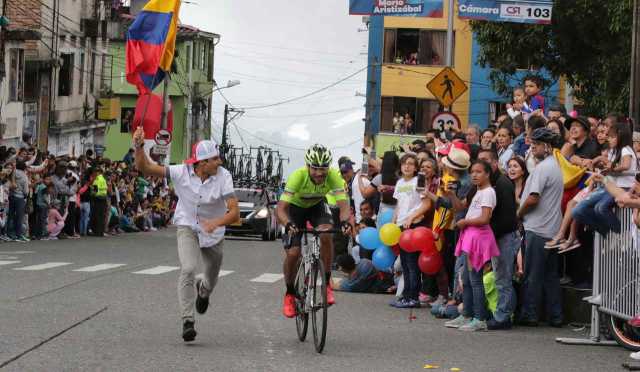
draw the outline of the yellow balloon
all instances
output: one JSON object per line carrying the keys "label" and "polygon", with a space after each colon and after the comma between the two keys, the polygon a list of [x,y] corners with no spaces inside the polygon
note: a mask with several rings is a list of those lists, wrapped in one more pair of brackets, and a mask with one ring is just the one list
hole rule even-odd
{"label": "yellow balloon", "polygon": [[385,245],[389,246],[393,246],[398,244],[400,238],[401,232],[400,227],[392,223],[388,223],[381,227],[380,232],[380,239]]}

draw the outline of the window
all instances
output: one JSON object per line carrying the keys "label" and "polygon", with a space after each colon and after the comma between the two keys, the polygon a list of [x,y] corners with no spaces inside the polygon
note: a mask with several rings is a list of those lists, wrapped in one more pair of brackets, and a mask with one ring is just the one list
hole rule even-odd
{"label": "window", "polygon": [[209,49],[207,67],[207,77],[208,81],[213,81],[214,57],[214,48],[215,48],[213,44],[210,44]]}
{"label": "window", "polygon": [[199,69],[202,71],[206,70],[205,69],[205,63],[207,56],[208,53],[206,51],[206,45],[205,43],[201,43],[201,50],[199,55],[200,59],[200,65]]}
{"label": "window", "polygon": [[185,66],[185,71],[181,71],[181,73],[187,73],[190,65],[191,65],[191,52],[192,48],[191,45],[187,45],[186,48],[186,55],[185,59],[186,61]]}
{"label": "window", "polygon": [[72,94],[73,80],[74,58],[74,54],[66,54],[61,54],[62,65],[59,70],[58,83],[58,96],[69,96]]}
{"label": "window", "polygon": [[193,43],[193,52],[192,69],[196,69],[197,68],[197,64],[199,59],[198,54],[200,49],[199,48],[199,42],[198,44],[195,40]]}
{"label": "window", "polygon": [[80,95],[84,94],[84,81],[86,77],[85,68],[85,54],[83,51],[80,55],[80,61],[79,72],[80,76],[79,81],[79,93]]}
{"label": "window", "polygon": [[[446,60],[446,31],[440,31],[417,29],[385,29],[384,42],[384,63],[404,64],[413,65],[424,65],[441,66],[445,64]],[[455,33],[454,35],[454,47],[455,45]]]}
{"label": "window", "polygon": [[123,133],[130,133],[132,128],[133,121],[135,113],[135,109],[131,108],[122,108],[121,111],[121,119],[120,132]]}
{"label": "window", "polygon": [[[382,97],[381,106],[381,132],[394,133],[423,134],[431,128],[431,122],[434,115],[442,109],[437,101],[433,100],[402,97]],[[404,118],[399,121],[399,117]]]}
{"label": "window", "polygon": [[92,94],[94,92],[95,82],[95,75],[96,59],[96,55],[92,51],[91,56],[91,64],[89,74],[89,89]]}
{"label": "window", "polygon": [[10,49],[10,60],[9,83],[9,101],[23,101],[24,69],[24,49]]}

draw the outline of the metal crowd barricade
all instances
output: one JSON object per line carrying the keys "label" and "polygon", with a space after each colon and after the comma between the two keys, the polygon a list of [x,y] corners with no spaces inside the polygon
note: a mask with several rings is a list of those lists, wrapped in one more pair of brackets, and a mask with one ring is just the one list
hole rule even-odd
{"label": "metal crowd barricade", "polygon": [[596,233],[594,244],[593,285],[592,296],[583,298],[592,305],[590,339],[562,338],[556,338],[556,342],[578,345],[618,345],[615,341],[602,340],[600,329],[600,312],[627,321],[640,313],[640,246],[638,229],[633,222],[633,209],[616,209],[616,214],[621,222],[621,234],[611,232],[605,238]]}

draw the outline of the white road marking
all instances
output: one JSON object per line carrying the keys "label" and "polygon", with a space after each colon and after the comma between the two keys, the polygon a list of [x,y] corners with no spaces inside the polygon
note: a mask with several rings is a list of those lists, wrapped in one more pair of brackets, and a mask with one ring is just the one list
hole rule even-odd
{"label": "white road marking", "polygon": [[13,256],[3,255],[0,254],[0,260],[17,260],[18,258],[17,256]]}
{"label": "white road marking", "polygon": [[255,278],[250,280],[251,282],[262,283],[274,283],[282,279],[284,275],[282,274],[264,273],[259,276]]}
{"label": "white road marking", "polygon": [[65,262],[47,262],[49,263],[42,264],[23,267],[18,268],[14,268],[14,270],[29,271],[36,271],[59,267],[64,266],[70,265],[73,263]]}
{"label": "white road marking", "polygon": [[227,270],[220,270],[218,276],[219,278],[233,273],[235,271]]}
{"label": "white road marking", "polygon": [[0,251],[0,254],[28,254],[33,253],[36,251]]}
{"label": "white road marking", "polygon": [[2,260],[1,262],[0,260],[0,266],[6,265],[17,264],[15,263],[20,263],[21,261]]}
{"label": "white road marking", "polygon": [[140,271],[134,272],[132,273],[134,274],[153,275],[157,275],[166,273],[180,269],[180,267],[172,266],[157,266],[152,268]]}
{"label": "white road marking", "polygon": [[79,272],[95,272],[100,271],[107,270],[119,267],[126,266],[126,264],[98,264],[100,265],[91,266],[78,269],[72,271]]}

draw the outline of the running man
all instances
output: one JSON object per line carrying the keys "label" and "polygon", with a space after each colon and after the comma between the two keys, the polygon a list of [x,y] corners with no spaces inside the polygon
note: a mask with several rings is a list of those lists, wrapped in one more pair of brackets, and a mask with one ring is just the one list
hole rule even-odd
{"label": "running man", "polygon": [[[183,324],[183,341],[188,342],[195,340],[196,333],[194,326],[195,317],[194,308],[200,314],[204,314],[209,306],[209,298],[216,284],[222,261],[225,226],[235,222],[240,218],[238,203],[234,190],[231,174],[221,166],[222,162],[219,153],[218,145],[213,141],[208,140],[199,142],[193,146],[191,159],[185,160],[185,164],[166,167],[151,162],[144,151],[144,132],[141,126],[134,132],[135,158],[135,165],[140,172],[148,176],[164,177],[172,181],[176,193],[179,198],[172,223],[177,226],[177,245],[181,269],[178,285],[178,294]],[[200,256],[204,265],[204,272],[196,277],[195,273]]]}
{"label": "running man", "polygon": [[[329,150],[323,146],[316,144],[307,150],[305,156],[305,166],[296,170],[289,176],[283,193],[277,206],[277,215],[280,223],[286,227],[286,231],[290,238],[285,245],[286,255],[283,266],[286,288],[283,307],[283,315],[289,318],[296,317],[295,298],[295,278],[301,251],[301,242],[302,234],[300,230],[305,229],[308,222],[319,230],[329,230],[333,228],[333,220],[331,212],[326,202],[327,194],[334,196],[340,211],[340,226],[344,234],[348,234],[351,229],[350,220],[350,208],[342,177],[336,168],[330,168],[332,156]],[[333,247],[331,234],[322,234],[320,238],[321,248],[321,257],[324,263],[327,283],[330,283],[331,269],[333,258]],[[327,286],[327,302],[330,306],[335,303],[332,287]]]}

